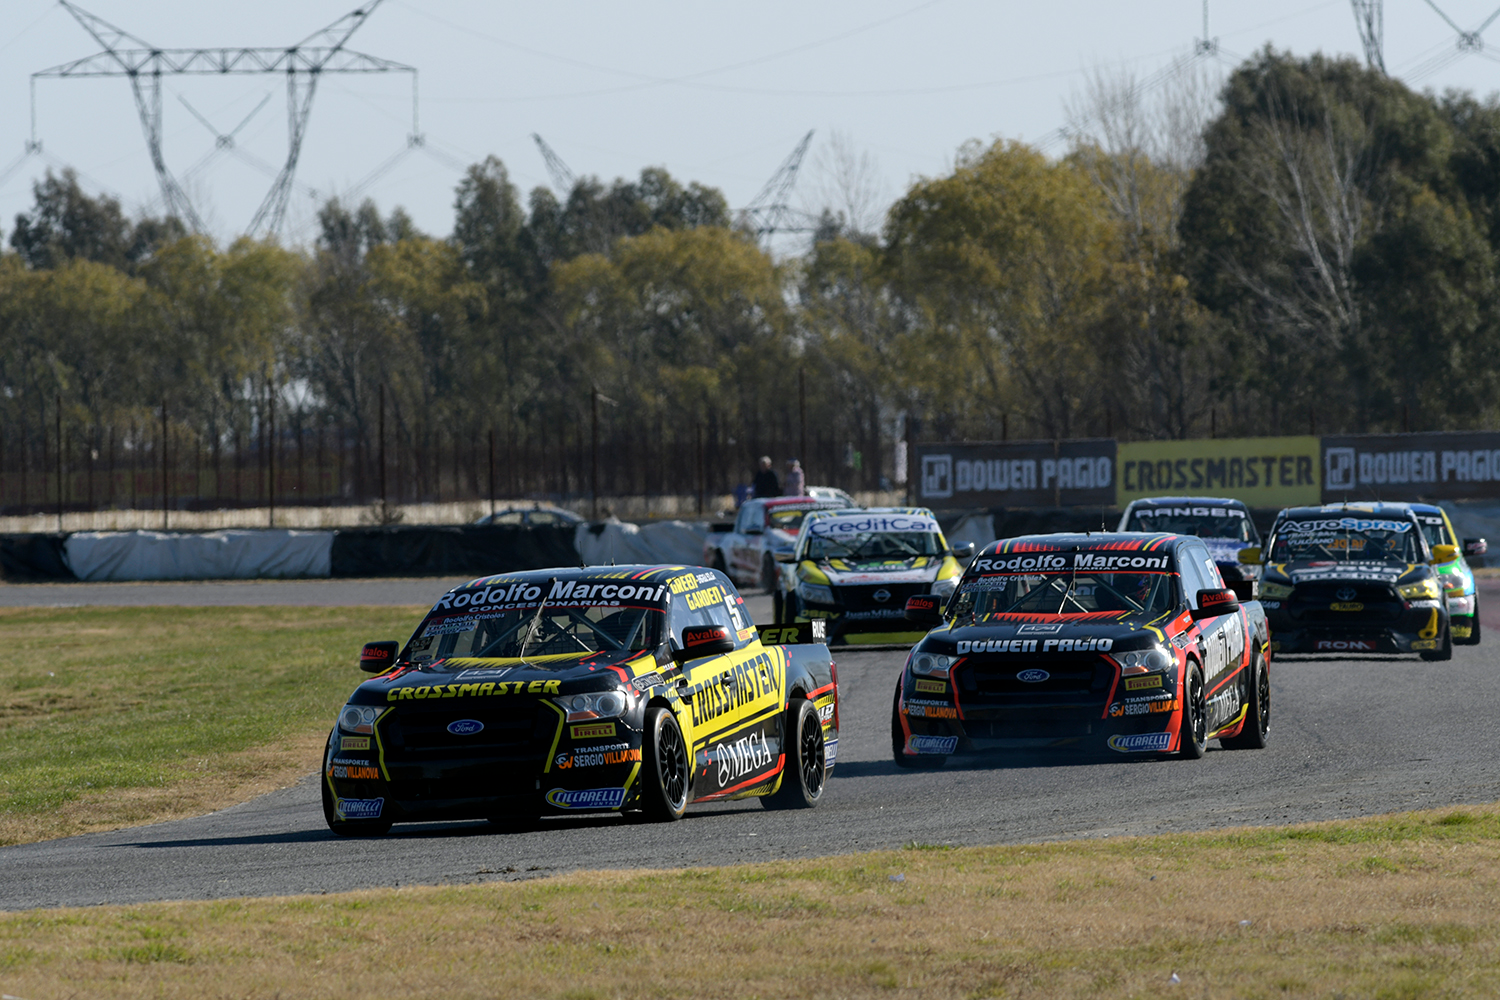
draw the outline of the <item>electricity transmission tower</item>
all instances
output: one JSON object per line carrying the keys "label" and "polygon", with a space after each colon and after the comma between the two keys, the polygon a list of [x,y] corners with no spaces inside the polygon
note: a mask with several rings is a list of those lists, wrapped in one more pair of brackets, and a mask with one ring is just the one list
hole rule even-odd
{"label": "electricity transmission tower", "polygon": [[416,127],[416,68],[348,49],[345,44],[384,0],[373,0],[293,45],[280,48],[229,48],[161,49],[85,11],[69,0],[58,0],[102,48],[96,54],[32,74],[33,134],[28,149],[40,148],[35,136],[35,85],[38,78],[110,77],[123,76],[129,79],[167,212],[175,215],[197,232],[203,229],[202,221],[165,161],[162,150],[162,77],[178,75],[248,75],[285,74],[287,86],[288,150],[286,159],[247,230],[276,235],[283,222],[319,78],[330,73],[410,73],[413,87],[413,134],[407,138],[409,146],[422,146],[422,137]]}
{"label": "electricity transmission tower", "polygon": [[759,237],[768,237],[780,232],[810,232],[813,228],[805,214],[788,205],[788,199],[795,185],[799,170],[815,131],[811,129],[801,140],[781,166],[760,191],[740,213],[743,224]]}
{"label": "electricity transmission tower", "polygon": [[554,187],[562,199],[566,200],[576,183],[576,175],[560,157],[545,141],[538,133],[532,133],[532,137],[538,147]]}
{"label": "electricity transmission tower", "polygon": [[1382,74],[1387,74],[1383,58],[1383,0],[1351,0],[1357,26],[1364,49],[1368,65]]}

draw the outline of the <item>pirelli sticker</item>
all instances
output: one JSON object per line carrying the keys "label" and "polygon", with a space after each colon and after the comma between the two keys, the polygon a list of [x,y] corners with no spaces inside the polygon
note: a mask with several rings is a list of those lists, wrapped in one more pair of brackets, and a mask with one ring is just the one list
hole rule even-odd
{"label": "pirelli sticker", "polygon": [[570,730],[571,739],[580,740],[608,738],[613,738],[616,734],[616,727],[614,722],[573,725]]}
{"label": "pirelli sticker", "polygon": [[947,684],[943,681],[939,681],[918,679],[914,682],[916,691],[926,693],[947,694]]}
{"label": "pirelli sticker", "polygon": [[1124,685],[1126,690],[1142,690],[1162,687],[1162,676],[1158,675],[1131,677],[1125,678]]}

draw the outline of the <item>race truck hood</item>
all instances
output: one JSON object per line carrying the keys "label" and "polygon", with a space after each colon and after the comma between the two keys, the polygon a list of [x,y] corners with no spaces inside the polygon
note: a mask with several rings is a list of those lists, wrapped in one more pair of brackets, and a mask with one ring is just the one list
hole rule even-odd
{"label": "race truck hood", "polygon": [[1266,576],[1267,582],[1288,582],[1294,585],[1322,581],[1340,581],[1378,583],[1391,585],[1418,582],[1432,575],[1432,570],[1427,565],[1398,562],[1374,561],[1300,560],[1288,563],[1270,565]]}
{"label": "race truck hood", "polygon": [[920,650],[961,656],[973,652],[1008,652],[1032,656],[1056,653],[1125,651],[1150,647],[1159,643],[1170,619],[1164,616],[1147,619],[1141,615],[1112,611],[1062,615],[1001,614],[970,624],[961,620],[933,631],[919,645]]}
{"label": "race truck hood", "polygon": [[903,559],[884,558],[865,560],[834,559],[818,562],[817,567],[833,585],[850,585],[908,583],[930,583],[936,580],[943,561],[941,557],[920,556]]}
{"label": "race truck hood", "polygon": [[431,698],[490,698],[524,694],[541,696],[610,690],[631,683],[641,691],[662,682],[655,657],[651,652],[616,651],[527,657],[525,661],[514,659],[451,658],[416,667],[402,666],[361,684],[350,701],[359,704],[382,704]]}

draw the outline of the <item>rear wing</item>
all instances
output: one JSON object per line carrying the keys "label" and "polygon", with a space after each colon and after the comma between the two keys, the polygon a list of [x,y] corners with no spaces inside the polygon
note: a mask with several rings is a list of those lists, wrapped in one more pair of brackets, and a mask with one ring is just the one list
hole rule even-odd
{"label": "rear wing", "polygon": [[768,645],[777,644],[818,644],[826,642],[827,632],[827,621],[820,619],[783,625],[756,626],[761,642]]}

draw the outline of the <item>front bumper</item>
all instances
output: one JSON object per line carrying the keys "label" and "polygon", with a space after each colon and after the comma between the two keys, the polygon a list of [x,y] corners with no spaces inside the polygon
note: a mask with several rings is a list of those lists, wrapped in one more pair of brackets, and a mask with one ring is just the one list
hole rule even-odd
{"label": "front bumper", "polygon": [[1075,662],[1053,657],[1039,664],[1051,674],[1047,682],[1034,685],[1005,680],[1034,664],[1011,659],[993,663],[959,661],[946,681],[916,676],[905,670],[898,719],[905,735],[905,754],[971,755],[1011,751],[1062,749],[1130,754],[1175,752],[1181,720],[1181,701],[1175,675],[1153,692],[1122,691],[1116,665],[1101,657],[1079,657]]}
{"label": "front bumper", "polygon": [[382,716],[372,736],[333,735],[325,761],[324,776],[336,800],[381,801],[379,819],[394,821],[465,819],[527,814],[627,810],[637,805],[642,741],[639,723],[632,727],[626,719],[570,724],[549,702],[517,700],[482,710],[466,709],[486,726],[475,738],[449,734],[445,727],[455,714],[452,710],[429,712],[407,709]]}

